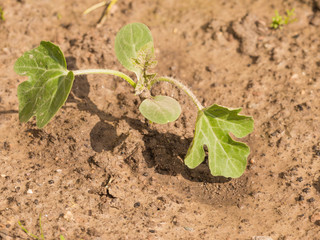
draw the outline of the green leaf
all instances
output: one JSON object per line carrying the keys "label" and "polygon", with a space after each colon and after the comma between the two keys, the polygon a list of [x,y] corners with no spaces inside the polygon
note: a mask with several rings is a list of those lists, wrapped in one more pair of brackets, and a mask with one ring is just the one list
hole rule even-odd
{"label": "green leaf", "polygon": [[141,23],[133,23],[127,25],[120,29],[120,30],[117,34],[115,41],[115,49],[116,55],[120,63],[127,69],[138,74],[141,70],[135,62],[135,58],[136,60],[139,56],[139,51],[141,50],[149,52],[153,55],[154,51],[153,40],[151,33],[148,27]]}
{"label": "green leaf", "polygon": [[242,110],[240,109],[230,110],[221,106],[214,105],[198,112],[194,137],[185,159],[185,164],[190,168],[195,168],[204,160],[205,156],[204,145],[207,147],[208,151],[209,167],[212,175],[236,178],[241,176],[246,168],[247,160],[250,150],[246,144],[234,141],[230,136],[229,133],[233,133],[236,137],[241,138],[253,131],[253,118],[237,114]]}
{"label": "green leaf", "polygon": [[31,117],[35,115],[37,119],[37,126],[40,128],[44,127],[51,119],[65,102],[71,90],[74,78],[73,72],[67,70],[67,67],[65,58],[59,47],[50,42],[42,41],[39,47],[24,53],[16,62],[14,68],[15,72],[23,76],[29,76],[28,80],[21,83],[18,87],[19,111],[19,120],[26,123]]}
{"label": "green leaf", "polygon": [[166,123],[175,121],[180,116],[181,110],[180,104],[174,99],[170,97],[166,96],[160,96],[160,95],[150,99],[145,99],[140,105],[139,109],[143,116],[152,122],[158,123],[161,124],[166,124]]}
{"label": "green leaf", "polygon": [[0,6],[0,20],[5,21],[4,12],[2,8]]}

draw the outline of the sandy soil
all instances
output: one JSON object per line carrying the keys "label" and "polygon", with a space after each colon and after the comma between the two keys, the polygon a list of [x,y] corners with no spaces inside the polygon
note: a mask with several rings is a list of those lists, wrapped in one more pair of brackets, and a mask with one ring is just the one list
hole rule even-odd
{"label": "sandy soil", "polygon": [[[0,239],[29,239],[17,224],[19,220],[32,232],[39,235],[38,217],[42,214],[42,226],[47,239],[58,239],[60,233],[69,239],[252,239],[256,236],[268,236],[274,239],[320,239],[320,36],[320,1],[296,0],[279,1],[273,0],[243,0],[239,1],[195,0],[174,1],[170,0],[136,1],[119,0],[107,22],[100,28],[94,27],[103,9],[82,17],[83,10],[98,2],[93,0],[70,1],[60,0],[1,0],[0,4],[5,14],[5,21],[0,21],[0,218]],[[37,129],[34,120],[24,124],[18,123],[17,85],[26,79],[14,74],[13,63],[23,52],[37,46],[41,40],[49,40],[59,45],[65,54],[70,69],[106,68],[124,70],[117,61],[113,49],[115,35],[120,28],[129,22],[142,22],[148,25],[153,33],[158,61],[157,73],[178,78],[192,88],[204,105],[218,104],[230,107],[242,107],[244,114],[253,116],[255,120],[255,131],[243,140],[252,148],[247,169],[242,177],[234,180],[210,176],[206,163],[193,170],[184,167],[183,160],[193,135],[196,109],[182,92],[168,84],[160,84],[155,91],[179,99],[184,112],[176,123],[165,125],[149,125],[138,111],[140,100],[127,83],[113,77],[103,76],[77,77],[70,98],[53,120],[42,130]],[[295,7],[298,20],[278,31],[272,31],[269,27],[275,8],[281,12]]]}

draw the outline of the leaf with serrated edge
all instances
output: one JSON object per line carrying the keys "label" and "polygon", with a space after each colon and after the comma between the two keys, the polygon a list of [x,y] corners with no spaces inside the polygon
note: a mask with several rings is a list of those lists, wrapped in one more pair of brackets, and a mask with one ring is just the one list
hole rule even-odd
{"label": "leaf with serrated edge", "polygon": [[37,126],[40,128],[44,127],[51,119],[65,102],[70,92],[74,78],[73,72],[67,70],[66,61],[62,52],[59,47],[50,42],[42,41],[39,47],[26,52],[16,61],[14,69],[17,74],[24,76],[29,76],[28,80],[21,83],[18,87],[19,111],[19,120],[26,123],[31,117],[35,115],[37,119]]}
{"label": "leaf with serrated edge", "polygon": [[204,145],[207,146],[208,152],[209,167],[212,175],[236,178],[241,176],[246,168],[247,160],[250,150],[246,144],[234,141],[230,136],[229,133],[233,133],[236,137],[241,138],[253,131],[253,118],[237,114],[242,110],[240,109],[229,110],[229,109],[215,104],[205,109],[198,112],[194,137],[185,159],[185,164],[190,168],[195,168],[204,160],[205,156]]}
{"label": "leaf with serrated edge", "polygon": [[115,50],[117,58],[122,65],[127,69],[138,74],[141,71],[138,66],[135,66],[133,59],[136,59],[138,57],[138,53],[141,48],[146,46],[150,47],[150,50],[153,54],[154,50],[153,43],[153,39],[150,31],[148,27],[141,23],[132,23],[127,25],[120,29],[116,36],[115,43]]}
{"label": "leaf with serrated edge", "polygon": [[180,104],[174,99],[170,97],[159,95],[151,99],[146,99],[140,104],[139,109],[143,116],[149,120],[156,123],[163,124],[174,121],[180,116],[181,110]]}

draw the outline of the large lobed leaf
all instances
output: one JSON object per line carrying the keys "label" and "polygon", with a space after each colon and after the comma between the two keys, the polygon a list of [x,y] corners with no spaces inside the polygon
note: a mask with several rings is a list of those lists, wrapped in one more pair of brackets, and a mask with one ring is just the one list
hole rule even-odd
{"label": "large lobed leaf", "polygon": [[14,68],[15,72],[23,76],[29,76],[28,80],[21,83],[18,87],[19,111],[19,120],[26,123],[31,117],[35,115],[37,119],[37,126],[40,128],[44,127],[61,107],[65,102],[70,92],[74,78],[73,72],[67,70],[67,67],[65,58],[59,47],[50,42],[42,41],[39,47],[24,53],[16,62]]}
{"label": "large lobed leaf", "polygon": [[236,178],[241,176],[246,168],[247,160],[250,150],[246,144],[235,141],[230,137],[229,132],[233,133],[236,137],[241,138],[253,131],[253,118],[237,114],[242,110],[240,109],[231,110],[217,105],[212,105],[212,106],[198,112],[194,137],[185,159],[185,164],[190,168],[195,168],[204,160],[205,156],[204,146],[206,146],[208,150],[209,167],[212,175]]}
{"label": "large lobed leaf", "polygon": [[148,27],[141,23],[132,23],[127,25],[120,29],[120,30],[117,34],[115,41],[115,50],[117,58],[122,65],[127,69],[133,72],[138,73],[142,70],[135,64],[134,59],[137,59],[140,50],[147,47],[149,51],[154,52],[153,41],[152,35]]}

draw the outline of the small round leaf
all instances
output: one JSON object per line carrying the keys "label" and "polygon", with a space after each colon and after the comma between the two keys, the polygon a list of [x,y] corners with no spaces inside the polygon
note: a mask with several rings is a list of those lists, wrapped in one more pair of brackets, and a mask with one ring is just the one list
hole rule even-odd
{"label": "small round leaf", "polygon": [[181,113],[181,109],[180,105],[176,100],[172,98],[167,96],[163,96],[159,95],[151,99],[146,99],[140,104],[139,109],[143,116],[149,120],[156,123],[161,124],[166,124],[166,123],[175,121],[179,117]]}
{"label": "small round leaf", "polygon": [[144,47],[148,46],[153,53],[154,49],[153,44],[153,39],[150,31],[148,27],[141,23],[132,23],[127,25],[120,29],[116,36],[115,43],[115,50],[117,58],[122,65],[127,69],[131,71],[136,73],[140,71],[138,67],[134,63],[133,59],[137,58],[139,50]]}

